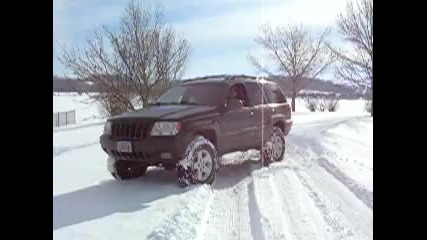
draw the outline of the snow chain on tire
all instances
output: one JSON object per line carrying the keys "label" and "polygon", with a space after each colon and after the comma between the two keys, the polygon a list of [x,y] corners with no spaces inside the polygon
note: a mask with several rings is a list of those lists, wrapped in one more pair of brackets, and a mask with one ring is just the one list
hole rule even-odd
{"label": "snow chain on tire", "polygon": [[282,137],[283,142],[285,142],[285,137],[282,130],[280,128],[276,127],[274,127],[273,132],[269,138],[264,144],[263,148],[261,149],[262,153],[261,158],[263,166],[269,166],[270,163],[274,162],[273,155],[273,140],[276,135],[278,135],[281,139]]}
{"label": "snow chain on tire", "polygon": [[262,149],[260,150],[262,151],[261,155],[261,159],[263,166],[264,166],[268,167],[271,162],[273,162],[272,149],[272,144],[270,140],[268,140],[264,145]]}
{"label": "snow chain on tire", "polygon": [[187,147],[183,158],[177,163],[177,167],[178,183],[183,187],[193,184],[197,183],[196,179],[194,178],[195,172],[192,166],[193,166],[194,156],[200,148],[206,145],[212,150],[213,154],[213,158],[214,164],[211,175],[208,180],[215,176],[216,171],[218,168],[218,157],[216,149],[212,142],[202,136],[196,136],[194,140],[191,141]]}

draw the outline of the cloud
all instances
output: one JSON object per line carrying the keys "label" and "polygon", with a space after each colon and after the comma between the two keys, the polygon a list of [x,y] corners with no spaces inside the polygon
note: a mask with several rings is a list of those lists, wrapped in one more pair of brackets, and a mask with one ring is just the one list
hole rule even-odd
{"label": "cloud", "polygon": [[61,45],[66,44],[72,45],[80,40],[87,35],[92,34],[94,29],[103,25],[108,25],[113,23],[117,23],[123,13],[125,6],[118,1],[103,1],[97,0],[93,1],[79,0],[58,0],[54,2],[53,13],[53,28],[54,42]]}
{"label": "cloud", "polygon": [[346,1],[344,0],[330,0],[318,1],[301,0],[297,1],[271,1],[262,6],[261,1],[259,5],[255,5],[249,8],[243,8],[236,10],[223,12],[216,15],[198,18],[175,23],[173,24],[178,32],[181,32],[193,44],[223,41],[234,41],[254,38],[258,31],[260,24],[267,22],[274,26],[290,23],[303,23],[309,26],[315,26],[322,27],[334,25],[338,12],[343,11]]}
{"label": "cloud", "polygon": [[215,54],[210,55],[202,58],[190,58],[186,73],[185,72],[184,78],[188,78],[207,75],[222,74],[255,74],[254,70],[249,63],[246,58],[245,51],[238,50],[233,52],[222,52]]}
{"label": "cloud", "polygon": [[[175,29],[189,40],[192,48],[188,70],[188,75],[202,75],[212,73],[251,73],[253,69],[247,60],[248,52],[255,52],[259,55],[260,49],[253,40],[258,32],[260,23],[268,22],[273,25],[286,24],[290,22],[303,23],[311,27],[318,28],[334,25],[338,13],[344,9],[346,0],[225,0],[210,1],[190,0],[183,1],[166,0],[161,2],[165,7],[166,18]],[[54,55],[58,52],[56,48],[60,45],[66,45],[72,47],[83,42],[86,37],[90,37],[94,29],[102,25],[110,25],[117,24],[124,11],[128,1],[104,0],[55,0],[53,8]],[[63,67],[54,61],[54,72],[64,72]],[[139,0],[144,6],[153,3],[153,0]]]}

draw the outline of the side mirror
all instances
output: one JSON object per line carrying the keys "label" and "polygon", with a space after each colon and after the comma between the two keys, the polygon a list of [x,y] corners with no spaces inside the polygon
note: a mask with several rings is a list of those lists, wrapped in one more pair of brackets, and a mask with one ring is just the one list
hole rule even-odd
{"label": "side mirror", "polygon": [[235,110],[239,110],[243,108],[243,104],[241,100],[235,99],[227,99],[227,102],[225,107],[227,111]]}

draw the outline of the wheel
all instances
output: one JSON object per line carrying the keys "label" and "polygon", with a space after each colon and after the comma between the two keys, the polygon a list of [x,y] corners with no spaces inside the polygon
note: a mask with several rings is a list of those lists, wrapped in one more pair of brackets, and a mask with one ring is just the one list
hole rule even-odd
{"label": "wheel", "polygon": [[270,139],[272,146],[272,150],[271,152],[273,161],[282,161],[284,156],[285,150],[285,136],[282,130],[278,127],[275,127],[274,126],[272,135]]}
{"label": "wheel", "polygon": [[276,161],[282,161],[284,156],[285,150],[285,137],[283,131],[278,127],[273,127],[273,131],[271,135],[268,140],[264,144],[264,146],[260,148],[260,152],[262,165],[268,167],[271,162]]}
{"label": "wheel", "polygon": [[270,163],[272,160],[271,148],[269,143],[267,143],[264,147],[260,149],[260,155],[261,163],[263,167],[268,167]]}
{"label": "wheel", "polygon": [[123,161],[116,161],[115,164],[115,169],[111,173],[114,178],[118,180],[125,180],[132,179],[145,175],[147,170],[148,166],[144,165],[145,164],[127,162]]}
{"label": "wheel", "polygon": [[185,152],[183,159],[179,161],[177,165],[177,169],[178,181],[181,186],[187,186],[190,184],[212,184],[215,178],[216,172],[218,166],[217,162],[218,158],[217,152],[214,145],[207,139],[202,136],[196,136],[188,145]]}

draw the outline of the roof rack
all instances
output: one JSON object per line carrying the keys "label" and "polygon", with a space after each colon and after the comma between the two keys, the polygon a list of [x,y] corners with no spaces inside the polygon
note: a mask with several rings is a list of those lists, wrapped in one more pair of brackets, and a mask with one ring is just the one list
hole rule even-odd
{"label": "roof rack", "polygon": [[259,78],[255,76],[246,75],[242,74],[238,75],[222,74],[218,74],[220,75],[210,75],[202,77],[198,77],[186,79],[183,79],[182,82],[189,82],[206,80],[211,79],[216,79],[219,81],[223,81],[242,80],[249,79],[253,80],[257,80]]}
{"label": "roof rack", "polygon": [[186,79],[181,80],[184,82],[194,81],[203,80],[214,78],[223,78],[225,79],[231,75],[222,74],[220,75],[210,75],[202,77],[197,77]]}
{"label": "roof rack", "polygon": [[248,79],[256,79],[256,77],[247,75],[230,75],[224,80],[233,80],[242,78],[246,79],[250,78]]}

